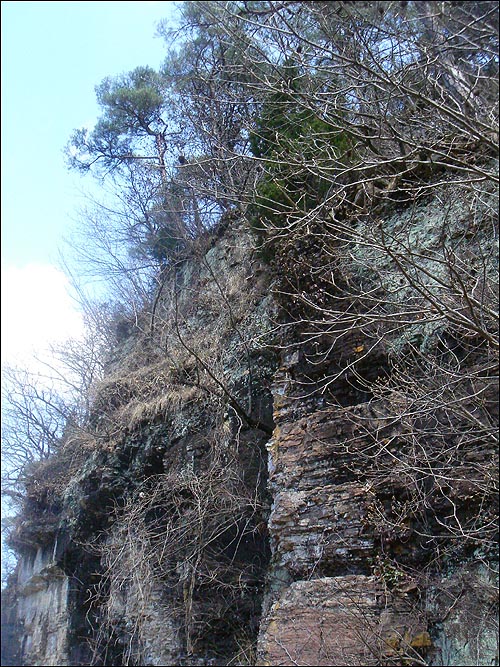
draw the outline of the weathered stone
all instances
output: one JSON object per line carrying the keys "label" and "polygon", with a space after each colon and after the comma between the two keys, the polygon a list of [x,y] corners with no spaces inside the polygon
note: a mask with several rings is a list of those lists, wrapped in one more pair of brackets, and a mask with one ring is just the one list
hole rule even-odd
{"label": "weathered stone", "polygon": [[315,412],[295,421],[285,422],[287,411],[283,409],[275,413],[279,423],[268,446],[270,461],[270,484],[274,491],[274,500],[270,520],[270,532],[276,565],[289,567],[295,578],[306,578],[311,574],[351,571],[366,572],[368,562],[373,553],[374,537],[366,519],[372,496],[369,480],[369,458],[361,456],[361,452],[370,448],[368,433],[382,426],[373,414],[366,428],[367,437],[357,433],[354,420],[349,418],[355,408],[331,408]]}
{"label": "weathered stone", "polygon": [[17,589],[18,593],[17,608],[17,616],[22,628],[22,638],[21,645],[23,664],[42,665],[68,665],[68,636],[69,620],[68,597],[70,581],[63,571],[59,568],[53,558],[53,549],[45,549],[39,548],[31,559],[23,559],[18,575]]}
{"label": "weathered stone", "polygon": [[417,657],[416,649],[428,648],[431,644],[430,639],[417,617],[404,602],[395,603],[387,594],[377,577],[363,575],[349,575],[292,583],[272,606],[262,624],[258,650],[258,665],[377,665],[387,658]]}
{"label": "weathered stone", "polygon": [[[90,455],[66,488],[61,513],[18,524],[19,547],[24,550],[18,569],[17,613],[25,665],[88,665],[87,639],[96,645],[95,664],[193,665],[238,664],[238,656],[249,662],[258,632],[258,665],[494,664],[497,621],[490,556],[477,553],[469,563],[452,563],[444,574],[437,552],[425,548],[434,526],[413,525],[430,519],[400,510],[411,497],[391,442],[402,432],[401,420],[388,417],[391,399],[370,397],[348,369],[351,359],[368,348],[358,331],[340,338],[323,366],[311,363],[304,345],[283,346],[279,366],[262,339],[276,318],[276,304],[269,292],[268,274],[253,256],[250,237],[242,226],[236,225],[198,256],[179,265],[176,285],[167,283],[157,305],[158,347],[176,357],[177,366],[150,362],[145,338],[128,336],[107,368],[113,377],[103,386],[97,413],[116,410],[114,425],[120,435]],[[206,512],[203,521],[214,519],[209,540],[195,544],[200,523],[188,509],[205,497],[188,481],[228,460],[227,474],[237,473],[237,482],[226,488],[219,505]],[[481,503],[481,485],[469,471],[487,466],[494,455],[492,448],[470,451],[453,467],[458,480],[448,479],[447,501]],[[136,522],[125,523],[124,509],[149,496],[154,478],[170,473],[163,505],[147,507],[142,525],[149,529],[151,567],[134,551]],[[217,524],[217,516],[238,492],[238,484],[253,490],[244,511]],[[391,340],[395,350],[418,333],[423,348],[435,343],[438,325],[433,322]],[[441,217],[430,202],[415,219],[433,248],[436,221]],[[173,320],[177,306],[183,315],[176,323],[195,348],[211,365],[197,365],[176,338]],[[381,342],[361,368],[365,378],[386,368],[388,355]],[[88,556],[90,542],[109,547],[108,558]],[[350,254],[369,275],[372,266],[360,248]],[[326,394],[318,390],[320,374],[335,378]],[[222,381],[233,402],[216,383],[210,384],[209,371]],[[262,452],[273,421],[275,429],[267,443],[268,471]],[[375,256],[373,266],[386,272],[383,257]],[[134,393],[146,376],[150,391]],[[64,542],[55,538],[63,524],[68,531]],[[409,226],[414,214],[405,213],[399,223]],[[255,419],[253,425],[244,419],[245,408]],[[203,568],[196,559],[209,553]],[[119,537],[129,531],[128,545]],[[425,501],[432,502],[430,483]],[[408,291],[394,290],[404,300]],[[171,538],[181,533],[185,543]],[[386,225],[399,225],[395,216]],[[383,475],[374,469],[383,462]],[[211,458],[215,440],[217,457]],[[269,542],[273,551],[269,568]]]}

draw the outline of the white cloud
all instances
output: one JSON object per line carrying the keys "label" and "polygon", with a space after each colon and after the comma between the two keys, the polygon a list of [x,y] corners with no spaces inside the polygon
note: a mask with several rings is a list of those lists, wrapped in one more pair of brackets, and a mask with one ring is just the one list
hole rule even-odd
{"label": "white cloud", "polygon": [[51,265],[34,263],[20,267],[8,266],[2,268],[2,315],[1,326],[2,340],[1,355],[2,363],[25,365],[30,364],[33,356],[43,354],[50,344],[56,344],[64,341],[71,337],[80,337],[83,332],[82,318],[68,292],[68,280],[62,271]]}

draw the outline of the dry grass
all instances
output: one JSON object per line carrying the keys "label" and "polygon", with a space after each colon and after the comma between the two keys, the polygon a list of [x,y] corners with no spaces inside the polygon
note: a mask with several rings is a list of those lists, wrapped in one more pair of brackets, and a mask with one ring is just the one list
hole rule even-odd
{"label": "dry grass", "polygon": [[134,430],[146,422],[154,422],[160,420],[166,421],[170,417],[186,407],[200,399],[205,394],[199,387],[187,386],[177,386],[167,390],[162,393],[152,397],[150,400],[133,399],[119,411],[118,418],[130,432]]}

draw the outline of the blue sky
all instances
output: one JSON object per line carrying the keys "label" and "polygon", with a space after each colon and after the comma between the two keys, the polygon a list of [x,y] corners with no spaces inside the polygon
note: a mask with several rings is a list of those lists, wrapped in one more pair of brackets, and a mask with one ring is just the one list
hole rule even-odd
{"label": "blue sky", "polygon": [[82,203],[82,190],[97,187],[92,177],[69,173],[65,163],[63,151],[73,129],[94,123],[99,113],[94,88],[105,77],[129,71],[140,65],[160,66],[166,54],[167,45],[155,33],[157,21],[175,15],[175,2],[42,2],[2,1],[1,6],[1,109],[2,117],[1,140],[2,300],[2,359],[7,361],[22,348],[28,349],[55,336],[76,335],[80,322],[65,291],[65,279],[56,267],[63,236],[67,235]]}

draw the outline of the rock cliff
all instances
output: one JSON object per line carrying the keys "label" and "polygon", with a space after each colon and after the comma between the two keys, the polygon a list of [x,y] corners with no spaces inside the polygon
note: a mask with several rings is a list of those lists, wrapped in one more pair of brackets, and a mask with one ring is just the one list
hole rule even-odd
{"label": "rock cliff", "polygon": [[[496,552],[490,538],[494,500],[490,483],[496,452],[482,431],[474,438],[466,412],[447,412],[446,420],[430,405],[421,410],[415,385],[403,391],[393,358],[407,345],[420,359],[425,350],[462,359],[467,378],[481,395],[481,408],[495,421],[493,387],[473,373],[485,350],[460,338],[442,348],[450,333],[440,318],[397,322],[388,315],[410,308],[416,283],[393,286],[400,276],[380,255],[383,245],[356,243],[374,221],[360,218],[355,234],[329,246],[312,230],[286,244],[275,243],[271,264],[263,260],[245,220],[234,218],[200,241],[192,255],[166,270],[152,315],[120,327],[104,380],[94,388],[90,426],[68,432],[56,458],[34,470],[24,513],[11,539],[20,555],[16,582],[10,587],[7,626],[17,623],[22,665],[310,665],[497,664]],[[445,185],[433,198],[386,214],[383,228],[388,236],[403,228],[411,250],[422,253],[424,271],[444,234],[456,238],[456,260],[480,263],[486,273],[495,265],[491,233],[476,215],[477,230],[470,231],[470,211]],[[371,308],[345,286],[365,283],[369,294],[384,292],[386,321],[344,327],[354,311],[364,317]],[[325,292],[329,321],[318,323]],[[437,378],[424,394],[442,391]],[[17,664],[12,654],[1,664]],[[442,197],[453,204],[444,210]]]}

